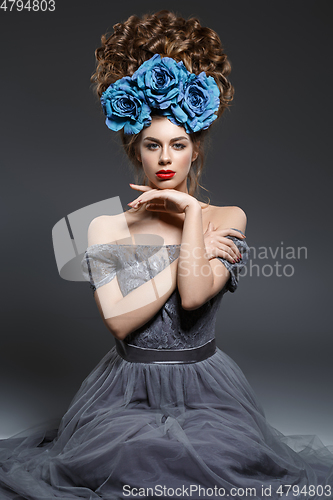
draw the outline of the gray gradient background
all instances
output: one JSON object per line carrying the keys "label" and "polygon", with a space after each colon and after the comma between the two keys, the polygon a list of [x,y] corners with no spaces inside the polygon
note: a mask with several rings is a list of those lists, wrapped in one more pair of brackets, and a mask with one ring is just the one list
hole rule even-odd
{"label": "gray gradient background", "polygon": [[331,201],[331,146],[329,142],[332,119],[332,1],[195,1],[179,3],[175,1],[118,2],[102,0],[91,2],[57,0],[55,13],[0,12],[1,88],[1,261],[2,293],[0,369],[1,373],[0,435],[5,437],[40,422],[62,416],[80,384],[113,344],[112,336],[103,325],[88,284],[64,281],[58,275],[52,246],[51,231],[55,223],[67,214],[104,199],[120,196],[124,207],[137,195],[127,185],[133,181],[124,156],[114,135],[106,127],[96,99],[92,94],[89,79],[94,67],[94,49],[99,45],[100,35],[131,14],[168,8],[185,16],[194,15],[219,33],[233,66],[231,77],[236,90],[234,105],[213,128],[203,184],[209,189],[213,205],[240,205],[248,215],[247,240],[252,247],[307,247],[308,257],[292,261],[280,258],[252,262],[260,265],[293,264],[295,272],[292,277],[244,276],[236,293],[225,296],[218,316],[217,335],[219,346],[240,365],[261,401],[271,424],[286,434],[317,434],[326,444],[333,444],[332,342]]}

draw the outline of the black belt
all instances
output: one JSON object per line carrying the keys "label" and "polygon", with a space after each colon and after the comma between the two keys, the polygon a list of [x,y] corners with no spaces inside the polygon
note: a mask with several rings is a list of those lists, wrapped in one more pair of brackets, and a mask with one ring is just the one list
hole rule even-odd
{"label": "black belt", "polygon": [[127,361],[137,363],[174,363],[178,364],[187,363],[195,363],[206,359],[213,355],[216,351],[216,347],[215,338],[199,347],[178,350],[166,349],[151,349],[139,347],[134,345],[128,344],[121,340],[116,339],[116,349],[118,354]]}

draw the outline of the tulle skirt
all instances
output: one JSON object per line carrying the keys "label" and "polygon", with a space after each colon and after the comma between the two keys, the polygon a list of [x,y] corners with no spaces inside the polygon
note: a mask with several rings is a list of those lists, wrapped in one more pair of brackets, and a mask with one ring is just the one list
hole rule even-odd
{"label": "tulle skirt", "polygon": [[285,436],[269,425],[253,391],[237,364],[218,348],[214,355],[200,362],[189,364],[165,364],[131,363],[121,358],[113,347],[83,383],[62,420],[57,430],[37,431],[0,441],[0,498],[20,500],[81,499],[168,498],[215,499],[224,497],[266,499],[333,499],[333,447],[325,447],[316,436]]}

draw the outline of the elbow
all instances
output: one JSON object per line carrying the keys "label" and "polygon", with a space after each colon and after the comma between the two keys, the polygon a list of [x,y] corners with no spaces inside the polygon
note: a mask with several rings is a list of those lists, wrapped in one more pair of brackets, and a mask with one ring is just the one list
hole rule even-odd
{"label": "elbow", "polygon": [[183,309],[189,311],[198,309],[206,301],[196,301],[192,299],[188,300],[183,300],[181,301],[181,305]]}
{"label": "elbow", "polygon": [[208,288],[202,287],[197,289],[197,293],[193,293],[193,288],[189,294],[189,292],[185,293],[185,291],[181,293],[179,290],[181,301],[181,305],[183,309],[189,311],[198,309],[210,299],[212,295],[212,284]]}
{"label": "elbow", "polygon": [[198,308],[198,306],[194,305],[188,305],[182,304],[182,308],[185,310],[190,311],[194,310]]}
{"label": "elbow", "polygon": [[115,332],[112,332],[114,336],[117,340],[124,340],[127,336],[129,332],[119,331]]}
{"label": "elbow", "polygon": [[117,340],[124,340],[125,338],[129,333],[129,332],[124,330],[121,326],[114,321],[110,321],[110,319],[109,319],[105,321],[105,322],[108,329]]}

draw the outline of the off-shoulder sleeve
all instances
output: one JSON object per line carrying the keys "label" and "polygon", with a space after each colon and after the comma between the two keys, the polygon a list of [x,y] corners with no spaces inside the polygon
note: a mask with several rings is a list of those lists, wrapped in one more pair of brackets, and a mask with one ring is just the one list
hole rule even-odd
{"label": "off-shoulder sleeve", "polygon": [[87,249],[81,262],[81,267],[84,278],[91,283],[90,285],[94,292],[100,287],[110,282],[117,274],[117,261],[116,254],[111,249],[112,245],[104,245],[95,245]]}
{"label": "off-shoulder sleeve", "polygon": [[[245,241],[242,239],[230,236],[227,236],[227,238],[231,239],[236,245],[241,252],[242,258],[240,262],[232,263],[221,257],[217,257],[225,266],[230,273],[230,277],[225,287],[225,291],[235,292],[238,286],[239,279],[240,273],[245,266],[248,260],[249,256],[250,249]],[[236,229],[238,231],[243,234],[240,230]]]}

